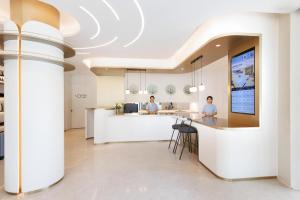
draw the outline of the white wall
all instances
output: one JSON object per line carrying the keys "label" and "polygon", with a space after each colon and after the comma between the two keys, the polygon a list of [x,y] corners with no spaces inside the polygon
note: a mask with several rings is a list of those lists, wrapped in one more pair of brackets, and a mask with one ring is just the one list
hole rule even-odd
{"label": "white wall", "polygon": [[[155,96],[157,102],[176,102],[191,103],[198,102],[198,110],[201,110],[206,103],[206,97],[210,95],[214,97],[214,102],[218,109],[218,117],[223,118],[228,118],[228,97],[227,93],[228,83],[228,56],[226,56],[208,65],[203,67],[203,83],[206,87],[206,90],[202,92],[187,95],[183,92],[184,85],[191,85],[192,77],[191,73],[179,74],[147,74],[147,85],[151,84],[155,84],[158,88],[158,92]],[[125,96],[125,102],[145,102],[149,101],[149,95],[130,94]],[[139,73],[129,73],[129,84],[127,85],[135,84],[139,86]],[[176,88],[176,93],[173,95],[168,95],[165,91],[165,87],[169,84],[173,84]],[[201,71],[197,69],[196,74],[196,85],[200,85],[201,79]],[[144,89],[144,76],[142,73],[142,89]],[[125,82],[126,85],[126,79]]]}
{"label": "white wall", "polygon": [[260,170],[265,172],[267,174],[277,176],[277,148],[278,122],[278,84],[278,62],[278,25],[279,19],[278,15],[274,14],[248,13],[244,14],[238,13],[233,13],[233,14],[215,18],[210,20],[199,27],[199,28],[193,35],[177,53],[175,56],[177,60],[184,60],[189,55],[194,52],[205,43],[213,39],[221,36],[234,34],[245,35],[251,35],[260,36],[260,73],[259,81],[260,89],[259,93],[260,113],[260,126],[259,130],[260,136],[257,143],[257,145],[252,147],[260,150],[259,156],[261,157],[261,162],[256,164],[260,165]]}
{"label": "white wall", "polygon": [[291,54],[290,73],[291,77],[290,82],[291,102],[290,100],[291,110],[291,179],[292,177],[291,184],[292,188],[299,189],[300,191],[300,131],[300,122],[299,118],[300,108],[300,86],[299,82],[300,78],[300,59],[299,55],[300,49],[300,9],[296,12],[291,14],[291,48],[290,46]]}
{"label": "white wall", "polygon": [[[156,102],[192,102],[196,100],[196,94],[194,94],[188,95],[184,94],[183,89],[185,85],[191,85],[191,73],[183,74],[162,74],[156,73],[150,74],[148,72],[146,78],[147,82],[147,86],[151,84],[156,85],[158,89],[158,93],[153,95],[156,97]],[[125,95],[125,101],[128,102],[145,102],[149,101],[150,94],[144,95],[135,94]],[[128,74],[129,80],[129,84],[128,82],[129,87],[133,84],[139,86],[140,82],[139,73],[130,73]],[[168,85],[171,84],[175,86],[176,88],[176,93],[173,95],[168,95],[165,90],[166,86]],[[144,76],[142,72],[142,89],[143,91],[145,87],[144,80]],[[126,84],[125,82],[125,86],[126,88]]]}
{"label": "white wall", "polygon": [[84,126],[84,114],[85,108],[93,107],[97,107],[97,77],[91,72],[88,71],[84,73],[76,73],[76,72],[72,74],[72,128],[83,128]]}
{"label": "white wall", "polygon": [[278,121],[281,123],[278,123],[278,179],[283,183],[290,186],[290,123],[290,63],[290,17],[287,13],[286,15],[281,15],[279,19],[279,54],[278,59],[279,63],[278,80],[281,84],[278,84],[278,112],[280,113],[278,116]]}
{"label": "white wall", "polygon": [[[72,107],[72,128],[80,128],[84,127],[84,109],[88,107],[109,107],[118,102],[148,102],[150,94],[146,95],[133,94],[125,95],[126,79],[122,76],[117,76],[113,77],[109,76],[102,76],[98,77],[90,72],[80,73],[75,72],[69,77],[65,74],[65,94],[72,95],[72,102],[65,98],[65,119],[69,118],[67,112],[68,108]],[[171,102],[187,103],[198,102],[199,104],[198,109],[200,110],[206,102],[206,98],[209,94],[214,97],[214,102],[218,108],[218,117],[223,118],[227,118],[228,114],[228,99],[227,95],[228,77],[228,57],[226,56],[210,64],[203,67],[203,82],[206,86],[206,90],[203,92],[186,95],[183,91],[184,85],[191,85],[192,73],[180,74],[147,74],[147,85],[154,84],[158,86],[158,92],[155,96],[157,102]],[[129,80],[128,85],[134,84],[138,86],[140,82],[139,73],[129,73]],[[165,91],[166,85],[173,84],[176,88],[176,93],[173,95],[168,95]],[[196,73],[197,78],[196,79],[198,86],[200,83],[200,69]],[[87,94],[86,98],[83,99],[74,97],[77,94]],[[142,87],[144,90],[144,76],[142,73]],[[66,85],[71,83],[71,86]]]}
{"label": "white wall", "polygon": [[[203,92],[199,92],[199,110],[201,111],[202,107],[206,104],[206,100],[207,96],[213,96],[214,100],[214,103],[217,107],[218,113],[217,117],[227,119],[228,117],[228,80],[229,82],[228,71],[229,68],[228,63],[228,56],[226,56],[208,65],[203,68],[203,83],[206,87],[206,88]],[[200,71],[199,74],[200,76]]]}
{"label": "white wall", "polygon": [[123,103],[124,101],[124,77],[122,76],[101,76],[97,77],[97,103],[98,107],[114,107],[116,103]]}
{"label": "white wall", "polygon": [[279,71],[278,78],[279,82],[278,87],[278,158],[278,177],[280,181],[286,185],[295,189],[300,189],[300,175],[299,171],[300,165],[300,125],[298,115],[300,111],[300,88],[299,86],[300,72],[299,68],[300,64],[299,54],[300,48],[300,11],[298,10],[297,12],[280,16],[279,27]]}

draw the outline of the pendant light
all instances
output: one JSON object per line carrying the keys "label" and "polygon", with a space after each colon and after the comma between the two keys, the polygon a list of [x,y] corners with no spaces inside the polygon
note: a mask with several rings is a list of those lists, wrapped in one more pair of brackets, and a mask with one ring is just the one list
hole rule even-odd
{"label": "pendant light", "polygon": [[201,69],[200,67],[201,80],[201,84],[199,86],[199,91],[204,91],[206,88],[204,84],[203,83],[203,71],[202,67],[203,69],[203,64],[202,59],[203,61],[203,56],[200,57],[200,61],[201,67],[200,65]]}
{"label": "pendant light", "polygon": [[142,85],[141,80],[142,82],[141,77],[141,69],[139,72],[140,83],[139,88],[139,93],[140,95],[143,94]]}
{"label": "pendant light", "polygon": [[125,73],[126,79],[126,87],[125,94],[128,94],[126,95],[130,94],[130,91],[128,87],[128,82],[129,76],[128,78],[129,74],[128,73],[128,69],[126,69],[126,75]]}
{"label": "pendant light", "polygon": [[147,72],[145,68],[144,79],[144,89],[143,93],[146,94],[148,94],[147,87],[147,78],[146,80],[147,76]]}
{"label": "pendant light", "polygon": [[192,94],[193,93],[197,92],[197,88],[195,82],[195,66],[196,60],[191,63],[192,65],[192,88],[191,86],[189,90]]}

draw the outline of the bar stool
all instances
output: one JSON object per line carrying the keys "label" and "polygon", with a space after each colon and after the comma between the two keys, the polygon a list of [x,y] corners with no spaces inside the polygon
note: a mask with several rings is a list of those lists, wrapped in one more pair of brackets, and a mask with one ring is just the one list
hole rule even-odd
{"label": "bar stool", "polygon": [[168,150],[170,148],[173,138],[175,131],[178,130],[179,127],[183,125],[185,125],[183,120],[181,123],[177,123],[179,119],[180,118],[176,118],[176,120],[175,124],[172,125],[173,132],[172,133],[171,137],[169,141],[169,143]]}
{"label": "bar stool", "polygon": [[[195,147],[195,152],[198,152],[198,132],[197,128],[190,125],[188,126],[183,126],[178,128],[180,135],[182,135],[183,141],[183,145],[179,159],[180,161],[186,144],[186,142],[188,142],[189,148],[189,152],[193,153],[193,147],[194,145]],[[192,140],[192,134],[195,134],[196,136],[196,143],[193,145]]]}
{"label": "bar stool", "polygon": [[187,123],[186,125],[184,119],[178,128],[178,132],[179,132],[177,136],[173,150],[173,153],[176,153],[179,142],[181,138],[182,133],[179,131],[179,127],[184,127],[191,126],[192,120],[189,118],[188,117],[186,121],[190,121],[189,126]]}

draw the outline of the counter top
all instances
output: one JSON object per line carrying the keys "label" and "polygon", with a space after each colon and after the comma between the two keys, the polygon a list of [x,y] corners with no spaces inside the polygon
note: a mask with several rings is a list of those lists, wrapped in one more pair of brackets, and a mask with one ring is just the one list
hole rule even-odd
{"label": "counter top", "polygon": [[228,119],[219,118],[215,117],[203,117],[201,113],[193,112],[179,112],[175,114],[175,115],[182,118],[188,118],[192,119],[193,122],[197,123],[210,127],[218,129],[233,128],[254,128],[252,127],[248,127],[242,126],[237,123],[230,122]]}
{"label": "counter top", "polygon": [[[193,120],[193,123],[196,123],[204,125],[210,127],[218,129],[235,128],[252,128],[256,126],[251,127],[251,126],[247,127],[243,126],[238,123],[231,122],[227,119],[214,117],[203,117],[201,112],[192,112],[188,110],[160,110],[159,109],[158,114],[148,114],[146,110],[142,110],[137,113],[130,113],[126,114],[122,113],[114,116],[114,117],[135,116],[154,116],[152,117],[159,116],[172,116],[182,118],[189,118]],[[86,108],[87,110],[92,109],[92,110],[97,109],[111,110],[112,109],[104,108]]]}

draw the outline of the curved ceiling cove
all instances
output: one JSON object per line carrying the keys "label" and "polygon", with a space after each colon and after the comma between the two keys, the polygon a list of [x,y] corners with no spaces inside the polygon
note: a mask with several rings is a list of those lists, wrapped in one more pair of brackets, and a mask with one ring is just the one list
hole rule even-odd
{"label": "curved ceiling cove", "polygon": [[99,36],[100,32],[101,29],[100,24],[96,17],[88,10],[84,7],[83,6],[79,6],[79,8],[85,12],[86,14],[90,16],[95,23],[97,28],[97,29],[96,33],[92,36],[89,38],[92,40]]}
{"label": "curved ceiling cove", "polygon": [[68,13],[60,12],[60,30],[64,37],[69,37],[74,36],[80,32],[80,25],[78,21],[71,15]]}

